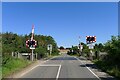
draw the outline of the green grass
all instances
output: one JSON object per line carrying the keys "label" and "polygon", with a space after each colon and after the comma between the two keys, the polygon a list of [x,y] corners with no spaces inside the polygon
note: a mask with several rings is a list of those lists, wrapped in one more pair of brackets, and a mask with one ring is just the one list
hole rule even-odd
{"label": "green grass", "polygon": [[31,62],[26,60],[15,58],[10,58],[10,59],[7,63],[2,65],[2,77],[5,77],[19,70],[20,70],[30,64]]}

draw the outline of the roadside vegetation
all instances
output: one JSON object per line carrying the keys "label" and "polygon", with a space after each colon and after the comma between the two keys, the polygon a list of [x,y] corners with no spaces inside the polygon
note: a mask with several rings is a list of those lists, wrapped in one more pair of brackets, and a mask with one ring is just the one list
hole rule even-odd
{"label": "roadside vegetation", "polygon": [[[10,74],[20,70],[25,67],[31,64],[32,62],[28,60],[21,59],[8,56],[6,57],[7,59],[6,61],[3,57],[3,60],[2,65],[3,63],[2,68],[2,77],[6,77],[6,76],[10,75]],[[5,61],[4,62],[4,60],[5,60]]]}
{"label": "roadside vegetation", "polygon": [[[31,53],[31,50],[30,49],[26,47],[26,40],[30,39],[31,35],[31,32],[28,36],[27,34],[25,35],[19,35],[11,32],[7,32],[5,33],[0,34],[1,36],[2,34],[2,48],[1,46],[2,52],[2,77],[8,76],[9,75],[15,72],[16,71],[18,71],[27,66],[31,64],[32,62],[30,60],[23,57],[24,58],[12,57],[12,52],[27,53]],[[52,54],[51,54],[52,56],[57,55],[58,55],[57,45],[54,39],[50,36],[39,35],[35,34],[34,37],[34,38],[37,42],[37,46],[35,50],[34,49],[34,53],[37,53],[37,59],[41,59],[49,56],[46,55],[50,52],[47,49],[47,45],[50,44],[52,44],[53,48],[52,49]]]}
{"label": "roadside vegetation", "polygon": [[[111,39],[112,40],[109,40],[105,43],[104,44],[100,43],[96,44],[95,45],[93,50],[94,56],[93,55],[91,60],[90,57],[90,50],[87,45],[88,44],[82,43],[81,44],[83,45],[83,49],[81,55],[94,62],[97,66],[99,68],[103,71],[108,73],[113,76],[114,76],[119,79],[120,79],[120,37],[116,36],[112,36]],[[72,48],[70,48],[70,52],[67,53],[70,55],[78,55],[79,57],[78,53],[79,55],[78,47],[76,46],[72,46]],[[107,53],[103,55],[103,54],[100,53]]]}
{"label": "roadside vegetation", "polygon": [[118,37],[112,36],[111,39],[112,40],[109,40],[106,44],[105,42],[104,46],[102,46],[99,50],[99,51],[103,51],[107,52],[107,55],[105,56],[101,59],[97,58],[94,62],[96,65],[104,71],[110,74],[111,75],[115,76],[115,77],[120,79],[120,37]]}

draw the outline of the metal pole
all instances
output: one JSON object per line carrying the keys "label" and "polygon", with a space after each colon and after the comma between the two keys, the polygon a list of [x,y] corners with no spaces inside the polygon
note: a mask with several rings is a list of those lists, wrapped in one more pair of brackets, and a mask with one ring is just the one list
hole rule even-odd
{"label": "metal pole", "polygon": [[37,52],[36,54],[36,61],[37,59]]}
{"label": "metal pole", "polygon": [[81,46],[80,35],[79,38],[79,53],[81,56]]}
{"label": "metal pole", "polygon": [[51,55],[51,49],[50,51],[50,57]]}
{"label": "metal pole", "polygon": [[91,48],[90,53],[90,59],[93,60],[92,56],[93,52],[92,50],[93,48],[92,42],[90,45],[91,46],[90,50]]}
{"label": "metal pole", "polygon": [[33,62],[33,48],[32,51],[31,59]]}
{"label": "metal pole", "polygon": [[90,59],[93,60],[92,55],[93,53],[91,49],[90,51]]}

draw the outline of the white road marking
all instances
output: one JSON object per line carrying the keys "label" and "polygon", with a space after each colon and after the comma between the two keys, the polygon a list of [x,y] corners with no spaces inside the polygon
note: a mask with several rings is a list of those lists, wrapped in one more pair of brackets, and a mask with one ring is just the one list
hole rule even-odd
{"label": "white road marking", "polygon": [[57,73],[56,80],[58,80],[61,68],[61,65],[60,65]]}
{"label": "white road marking", "polygon": [[42,66],[49,66],[47,67],[52,66],[54,67],[55,65],[55,67],[58,66],[56,67],[60,66],[60,65],[48,64],[46,65],[39,65]]}
{"label": "white road marking", "polygon": [[21,77],[29,72],[39,66],[40,65],[36,65],[36,66],[28,70],[20,75],[19,77]]}
{"label": "white road marking", "polygon": [[[23,76],[32,70],[39,66],[40,66],[42,65],[37,65],[32,68],[21,74],[19,77],[22,77]],[[41,64],[42,64],[50,60],[51,59],[56,58],[54,57],[51,58],[40,63]],[[58,66],[59,66],[59,65],[58,64]]]}
{"label": "white road marking", "polygon": [[101,80],[90,68],[86,66],[87,69],[93,74],[94,74],[94,76],[98,78],[100,80]]}
{"label": "white road marking", "polygon": [[97,78],[100,80],[101,80],[92,70],[83,63],[81,61],[81,60],[75,57],[73,58],[75,58],[79,61],[83,64],[84,64],[87,69]]}

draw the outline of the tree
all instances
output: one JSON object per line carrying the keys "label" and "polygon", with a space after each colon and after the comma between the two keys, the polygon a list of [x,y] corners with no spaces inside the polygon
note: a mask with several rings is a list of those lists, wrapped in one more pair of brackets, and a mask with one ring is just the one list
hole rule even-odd
{"label": "tree", "polygon": [[61,45],[59,49],[64,49],[63,45],[62,47]]}

